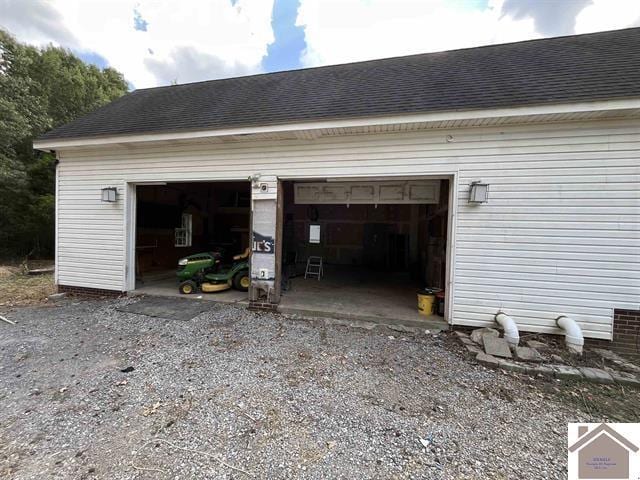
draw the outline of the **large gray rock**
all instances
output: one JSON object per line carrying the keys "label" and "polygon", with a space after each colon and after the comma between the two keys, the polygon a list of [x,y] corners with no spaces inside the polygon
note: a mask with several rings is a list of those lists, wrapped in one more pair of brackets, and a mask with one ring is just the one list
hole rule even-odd
{"label": "large gray rock", "polygon": [[607,372],[601,369],[594,368],[588,367],[580,367],[579,369],[586,379],[591,382],[596,383],[602,383],[609,384],[614,383],[612,376]]}
{"label": "large gray rock", "polygon": [[498,330],[491,328],[486,328],[482,328],[476,329],[471,332],[470,338],[476,343],[482,345],[483,343],[483,337],[485,334],[490,336],[499,337],[500,334]]}
{"label": "large gray rock", "polygon": [[534,349],[538,349],[542,350],[550,348],[546,343],[536,340],[529,340],[525,342],[527,346]]}
{"label": "large gray rock", "polygon": [[640,380],[634,375],[630,373],[617,371],[611,373],[612,379],[613,377],[614,382],[622,385],[629,386],[637,388],[640,388]]}
{"label": "large gray rock", "polygon": [[542,362],[544,359],[538,351],[533,348],[529,347],[521,347],[519,346],[515,348],[515,353],[516,357],[520,360],[531,362]]}
{"label": "large gray rock", "polygon": [[502,358],[499,362],[499,367],[506,370],[514,372],[523,373],[531,373],[534,369],[530,367],[522,364],[507,360],[502,360]]}
{"label": "large gray rock", "polygon": [[603,358],[610,361],[618,367],[631,372],[638,374],[640,374],[640,366],[634,364],[630,362],[624,358],[613,352],[606,349],[596,348],[592,350]]}
{"label": "large gray rock", "polygon": [[469,338],[461,337],[460,340],[464,345],[469,345],[476,346],[478,345]]}
{"label": "large gray rock", "polygon": [[554,371],[554,377],[565,380],[579,380],[583,378],[583,374],[576,368],[565,365],[553,365],[552,367]]}
{"label": "large gray rock", "polygon": [[512,358],[511,351],[507,342],[504,338],[497,337],[490,334],[482,336],[484,348],[486,354],[498,357],[507,358]]}
{"label": "large gray rock", "polygon": [[476,359],[479,363],[483,364],[488,366],[495,367],[499,366],[500,362],[501,361],[497,358],[486,354],[482,352],[481,352],[477,354]]}
{"label": "large gray rock", "polygon": [[630,372],[632,372],[636,374],[640,374],[640,367],[630,362],[624,362],[617,365],[621,368]]}
{"label": "large gray rock", "polygon": [[474,344],[473,343],[471,344],[465,344],[465,348],[470,352],[474,354],[477,354],[482,352],[480,348]]}
{"label": "large gray rock", "polygon": [[541,375],[549,377],[553,377],[554,375],[554,370],[552,366],[548,365],[543,365],[537,364],[533,366],[531,366],[532,371],[530,373],[536,374],[537,375]]}

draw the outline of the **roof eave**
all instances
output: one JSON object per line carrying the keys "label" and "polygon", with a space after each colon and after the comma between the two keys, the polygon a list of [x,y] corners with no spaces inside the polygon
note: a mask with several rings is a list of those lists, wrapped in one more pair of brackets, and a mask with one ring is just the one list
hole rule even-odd
{"label": "roof eave", "polygon": [[143,143],[176,140],[195,140],[216,137],[226,137],[273,133],[310,131],[328,128],[351,128],[416,123],[435,123],[447,121],[511,118],[516,117],[536,117],[562,114],[583,113],[587,119],[589,113],[593,113],[593,118],[597,118],[604,112],[610,112],[640,109],[640,98],[622,99],[573,103],[555,104],[475,110],[454,110],[415,114],[393,115],[378,117],[365,117],[255,126],[239,127],[220,129],[162,132],[151,132],[139,134],[124,134],[89,137],[38,139],[34,141],[33,148],[40,150],[56,150],[66,148],[75,148],[105,146],[116,144]]}

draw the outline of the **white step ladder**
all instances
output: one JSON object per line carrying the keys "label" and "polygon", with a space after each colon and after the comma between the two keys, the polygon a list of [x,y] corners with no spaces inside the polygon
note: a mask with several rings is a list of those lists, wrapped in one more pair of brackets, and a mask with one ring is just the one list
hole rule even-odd
{"label": "white step ladder", "polygon": [[305,273],[305,279],[309,277],[316,277],[319,281],[323,275],[323,261],[322,257],[318,256],[310,256],[307,260],[306,268]]}

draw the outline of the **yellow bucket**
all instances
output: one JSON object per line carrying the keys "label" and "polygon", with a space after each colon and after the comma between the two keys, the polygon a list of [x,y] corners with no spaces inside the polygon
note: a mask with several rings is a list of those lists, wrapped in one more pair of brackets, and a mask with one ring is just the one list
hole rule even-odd
{"label": "yellow bucket", "polygon": [[427,316],[429,316],[433,314],[435,299],[436,298],[434,294],[425,292],[425,293],[417,293],[418,303],[418,309],[420,314]]}

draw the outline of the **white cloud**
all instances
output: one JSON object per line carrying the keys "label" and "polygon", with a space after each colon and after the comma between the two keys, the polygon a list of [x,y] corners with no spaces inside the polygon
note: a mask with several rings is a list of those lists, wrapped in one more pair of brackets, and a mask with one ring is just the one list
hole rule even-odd
{"label": "white cloud", "polygon": [[588,6],[577,15],[575,29],[577,33],[587,33],[605,30],[609,30],[633,26],[640,26],[640,0],[592,0],[592,4]]}
{"label": "white cloud", "polygon": [[561,3],[551,1],[529,0],[504,0],[501,11],[506,15],[515,19],[520,19],[529,17],[534,19],[534,24],[537,31],[546,36],[551,36],[564,35],[574,33],[576,17],[586,6],[592,3],[592,0],[566,0]]}
{"label": "white cloud", "polygon": [[[100,54],[138,88],[167,84],[175,80],[180,83],[261,72],[263,58],[274,39],[271,23],[274,0],[73,0],[0,0],[0,26],[6,28],[23,41],[37,45],[56,44],[81,52]],[[480,0],[301,0],[296,23],[304,27],[307,47],[301,59],[303,66],[322,65],[539,38],[549,34],[582,33],[640,25],[640,0],[566,0],[554,2],[542,0],[488,0],[488,6]],[[138,21],[146,24],[146,32],[134,29],[134,15],[139,15]]]}
{"label": "white cloud", "polygon": [[199,81],[204,79],[233,77],[252,73],[254,69],[240,63],[229,63],[215,56],[196,51],[193,47],[176,47],[171,50],[168,58],[161,60],[150,57],[145,58],[145,67],[158,79],[161,84],[169,84],[179,79],[183,83]]}
{"label": "white cloud", "polygon": [[22,38],[29,38],[32,43],[38,44],[55,43],[71,45],[77,43],[77,39],[62,23],[62,15],[49,2],[41,1],[36,3],[27,1],[11,0],[0,0],[0,26],[7,28],[15,34],[19,33]]}
{"label": "white cloud", "polygon": [[[510,0],[510,7],[517,6],[517,15],[510,14],[510,9],[503,9],[504,0],[489,0],[487,8],[481,8],[471,2],[435,0],[302,0],[296,23],[304,27],[307,47],[301,60],[305,66],[332,64],[426,52],[430,52],[539,38],[548,35],[542,34],[561,25],[570,30],[574,23],[571,18],[563,18],[561,23],[547,11],[541,12],[539,3],[522,0],[523,5],[517,5],[518,0]],[[575,16],[575,29],[577,33],[627,27],[639,18],[634,12],[640,7],[640,0],[594,0],[592,5],[582,8],[586,2],[575,0],[579,5],[563,16]],[[563,2],[548,2],[554,9],[562,8]],[[575,31],[567,31],[556,34],[570,34]]]}
{"label": "white cloud", "polygon": [[[86,52],[94,52],[107,59],[110,65],[124,73],[125,77],[138,88],[159,85],[175,80],[179,83],[249,73],[260,72],[262,57],[267,54],[267,46],[274,41],[271,20],[274,0],[239,0],[234,4],[229,0],[167,0],[160,2],[140,0],[0,0],[3,13],[0,24],[23,41],[38,45],[50,43]],[[134,30],[134,10],[148,23],[146,31]],[[58,29],[52,29],[50,21],[40,28],[34,20],[53,16]]]}
{"label": "white cloud", "polygon": [[460,8],[461,2],[454,3],[441,0],[418,1],[413,0],[302,0],[297,22],[304,27],[307,49],[303,57],[303,63],[307,65],[327,64],[444,50],[537,37],[532,19],[501,21],[501,2],[492,1],[488,9]]}

